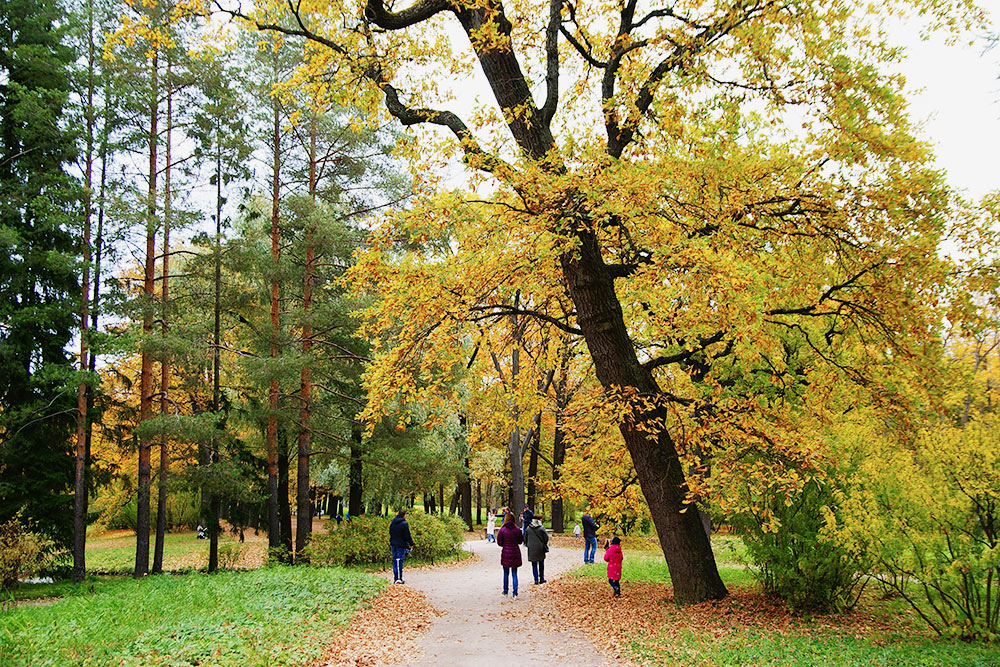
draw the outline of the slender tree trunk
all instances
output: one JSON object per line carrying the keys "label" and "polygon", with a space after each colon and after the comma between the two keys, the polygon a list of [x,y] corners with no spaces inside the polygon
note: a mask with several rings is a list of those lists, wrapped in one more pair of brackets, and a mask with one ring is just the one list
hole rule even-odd
{"label": "slender tree trunk", "polygon": [[[281,143],[280,112],[279,103],[276,97],[272,99],[272,197],[271,220],[271,266],[272,272],[270,302],[270,313],[271,335],[270,355],[274,366],[271,372],[276,374],[276,363],[279,355],[278,344],[280,332],[280,150]],[[278,473],[277,433],[279,385],[279,379],[274,374],[269,385],[269,408],[267,436],[268,484],[268,535],[270,548],[281,545],[281,536],[278,495],[279,490]],[[278,57],[275,53],[273,75],[274,81],[278,81]]]}
{"label": "slender tree trunk", "polygon": [[350,463],[348,485],[348,512],[352,517],[360,514],[362,510],[363,484],[363,468],[361,444],[362,440],[362,432],[360,426],[355,424],[352,428],[352,444],[350,450]]}
{"label": "slender tree trunk", "polygon": [[536,477],[538,473],[538,467],[540,439],[540,418],[536,427],[533,431],[529,452],[529,463],[527,481],[527,505],[534,513],[536,504],[536,491],[537,493]]}
{"label": "slender tree trunk", "polygon": [[482,484],[481,480],[476,480],[476,525],[482,524]]}
{"label": "slender tree trunk", "polygon": [[[87,3],[88,19],[88,56],[87,101],[85,110],[86,130],[86,148],[85,153],[82,251],[83,267],[81,279],[80,332],[80,353],[79,366],[81,373],[89,369],[89,314],[92,208],[94,148],[94,96],[95,84],[94,69],[96,65],[94,37],[94,15],[93,0]],[[76,583],[82,582],[86,575],[85,552],[86,545],[87,467],[88,395],[87,383],[82,379],[78,386],[77,399],[77,418],[73,521],[74,531],[72,580]]]}
{"label": "slender tree trunk", "polygon": [[[166,72],[167,95],[165,151],[164,188],[164,208],[161,292],[161,332],[164,343],[167,343],[169,328],[169,275],[171,208],[172,112],[173,93],[171,78],[171,64],[168,57]],[[162,573],[166,523],[167,482],[169,474],[169,451],[167,434],[164,430],[160,436],[160,453],[158,477],[158,494],[156,532],[152,573]],[[161,372],[160,385],[160,416],[165,421],[169,413],[169,381],[170,365],[166,350],[168,345],[164,345],[160,367]]]}
{"label": "slender tree trunk", "polygon": [[466,457],[465,464],[465,469],[459,485],[461,500],[461,515],[469,530],[473,530],[472,513],[472,486],[469,467],[469,461]]}
{"label": "slender tree trunk", "polygon": [[[298,438],[297,497],[296,554],[302,554],[311,536],[312,519],[309,495],[310,474],[309,467],[310,452],[311,372],[312,368],[311,353],[313,330],[311,319],[312,315],[312,296],[315,249],[312,244],[314,231],[310,220],[307,224],[305,235],[305,262],[303,280],[303,307],[302,340],[303,365],[301,372],[300,395],[300,420]],[[316,126],[314,117],[310,127],[309,170],[309,193],[311,200],[315,205],[317,184],[316,179]]]}
{"label": "slender tree trunk", "polygon": [[[646,425],[667,423],[669,416],[663,405],[650,408],[637,407],[632,419],[623,420],[620,426],[654,522],[674,586],[675,601],[685,604],[726,597],[727,590],[719,575],[710,543],[697,513],[685,503],[688,488],[675,445],[665,428],[647,429]],[[581,243],[578,252],[561,256],[562,270],[577,311],[577,318],[592,357],[597,377],[605,389],[617,387],[640,396],[658,396],[662,393],[651,373],[640,364],[626,326],[610,272],[602,257],[597,237],[586,231],[577,231]]]}
{"label": "slender tree trunk", "polygon": [[561,474],[561,467],[564,461],[566,452],[565,435],[563,428],[563,419],[561,411],[557,411],[555,428],[553,436],[553,459],[552,472],[553,484],[556,488],[556,495],[552,498],[551,524],[555,533],[562,533],[565,529],[565,523],[563,499],[558,484]]}
{"label": "slender tree trunk", "polygon": [[[105,211],[108,151],[108,135],[110,124],[110,115],[113,104],[109,90],[106,86],[103,110],[103,122],[100,152],[101,170],[100,188],[98,198],[98,211],[96,237],[94,245],[95,253],[93,271],[93,294],[90,310],[91,314],[90,331],[97,331],[99,322],[100,291],[104,236],[103,229]],[[88,390],[87,395],[85,441],[85,468],[89,471],[91,464],[91,447],[93,432],[91,421],[91,416],[94,405],[94,392]],[[96,352],[91,350],[88,369],[93,375],[96,371]],[[92,479],[83,497],[83,514],[86,516]]]}
{"label": "slender tree trunk", "polygon": [[[222,408],[221,401],[221,275],[222,259],[221,255],[222,223],[222,148],[221,128],[217,120],[216,135],[217,150],[216,159],[216,191],[214,275],[213,336],[213,369],[212,373],[213,395],[213,411],[218,419]],[[209,493],[209,514],[208,518],[209,546],[208,573],[214,573],[218,567],[218,540],[220,529],[219,520],[220,500],[217,493]],[[219,460],[219,443],[213,434],[209,455],[209,466]]]}
{"label": "slender tree trunk", "polygon": [[289,446],[286,428],[279,429],[278,438],[279,447],[277,463],[278,467],[278,509],[280,529],[280,545],[284,547],[290,557],[292,553],[293,544],[292,539],[292,528],[289,492]]}
{"label": "slender tree trunk", "polygon": [[[141,356],[140,387],[140,424],[152,418],[152,357],[149,349],[153,326],[153,305],[155,274],[156,188],[157,167],[158,115],[158,82],[157,77],[158,57],[154,51],[151,70],[148,191],[143,297],[143,342]],[[137,522],[137,540],[134,576],[139,577],[148,575],[149,565],[151,443],[147,436],[140,440],[138,447]]]}
{"label": "slender tree trunk", "polygon": [[445,496],[443,483],[439,483],[437,508],[439,513],[442,515],[444,514],[445,503],[444,500]]}

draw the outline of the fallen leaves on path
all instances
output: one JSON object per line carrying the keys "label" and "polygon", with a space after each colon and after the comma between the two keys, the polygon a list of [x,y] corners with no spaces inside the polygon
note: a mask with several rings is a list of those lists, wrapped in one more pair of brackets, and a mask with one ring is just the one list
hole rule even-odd
{"label": "fallen leaves on path", "polygon": [[391,585],[353,618],[349,626],[344,629],[333,644],[326,649],[322,659],[314,663],[312,667],[370,667],[394,664],[414,659],[419,651],[417,642],[428,627],[441,612],[431,605],[424,594],[412,588],[401,585]]}

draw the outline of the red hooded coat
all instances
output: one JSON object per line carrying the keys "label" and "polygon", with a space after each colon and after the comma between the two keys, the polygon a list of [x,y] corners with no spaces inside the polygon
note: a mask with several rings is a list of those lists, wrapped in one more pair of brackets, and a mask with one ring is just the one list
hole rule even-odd
{"label": "red hooded coat", "polygon": [[607,570],[607,577],[611,580],[620,580],[622,572],[623,553],[619,544],[611,544],[605,553],[604,560],[608,563]]}

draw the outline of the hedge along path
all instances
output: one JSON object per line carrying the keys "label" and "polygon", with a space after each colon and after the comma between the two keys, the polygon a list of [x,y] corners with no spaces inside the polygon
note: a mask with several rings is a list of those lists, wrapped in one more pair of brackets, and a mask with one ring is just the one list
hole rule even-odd
{"label": "hedge along path", "polygon": [[[525,559],[519,571],[519,598],[502,597],[502,569],[499,563],[500,547],[483,539],[464,543],[463,548],[479,556],[461,567],[427,568],[408,568],[404,570],[405,585],[392,585],[393,589],[406,588],[422,594],[437,612],[428,618],[420,620],[420,626],[408,629],[417,636],[414,651],[403,645],[397,647],[401,663],[413,667],[508,667],[512,664],[571,664],[577,667],[623,666],[623,660],[606,654],[581,632],[565,628],[560,622],[553,603],[535,594],[549,584],[534,586],[530,563]],[[583,564],[582,540],[579,549],[552,546],[546,558],[546,579],[551,582],[562,572]],[[386,640],[397,632],[386,632]]]}

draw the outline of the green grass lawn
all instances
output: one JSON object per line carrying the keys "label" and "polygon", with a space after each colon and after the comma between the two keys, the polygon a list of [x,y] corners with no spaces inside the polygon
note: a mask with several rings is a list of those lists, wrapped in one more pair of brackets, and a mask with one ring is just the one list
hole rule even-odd
{"label": "green grass lawn", "polygon": [[827,631],[804,635],[792,635],[744,631],[721,637],[709,632],[683,631],[679,636],[636,639],[628,644],[628,649],[637,661],[652,665],[676,666],[685,665],[712,665],[718,667],[741,667],[758,665],[808,667],[994,667],[1000,664],[1000,648],[981,644],[902,636],[876,638],[855,636]]}
{"label": "green grass lawn", "polygon": [[89,579],[76,587],[58,583],[52,591],[65,596],[48,604],[15,606],[0,612],[0,666],[203,665],[249,667],[269,665],[296,666],[316,660],[363,602],[373,597],[387,585],[383,579],[340,568],[273,567],[246,572],[223,572],[211,576],[198,573],[153,576],[138,580],[127,578]]}
{"label": "green grass lawn", "polygon": [[[133,532],[119,531],[110,535],[88,538],[87,542],[86,563],[88,572],[100,574],[130,574],[134,571],[136,538]],[[209,545],[209,540],[197,540],[195,531],[165,534],[164,553],[164,571],[185,571],[207,568]],[[236,548],[247,552],[254,551],[264,552],[266,546],[248,543],[240,544],[237,539],[226,533],[219,536],[220,549],[225,545],[239,545],[224,548]],[[151,535],[149,563],[153,560],[153,539]]]}

